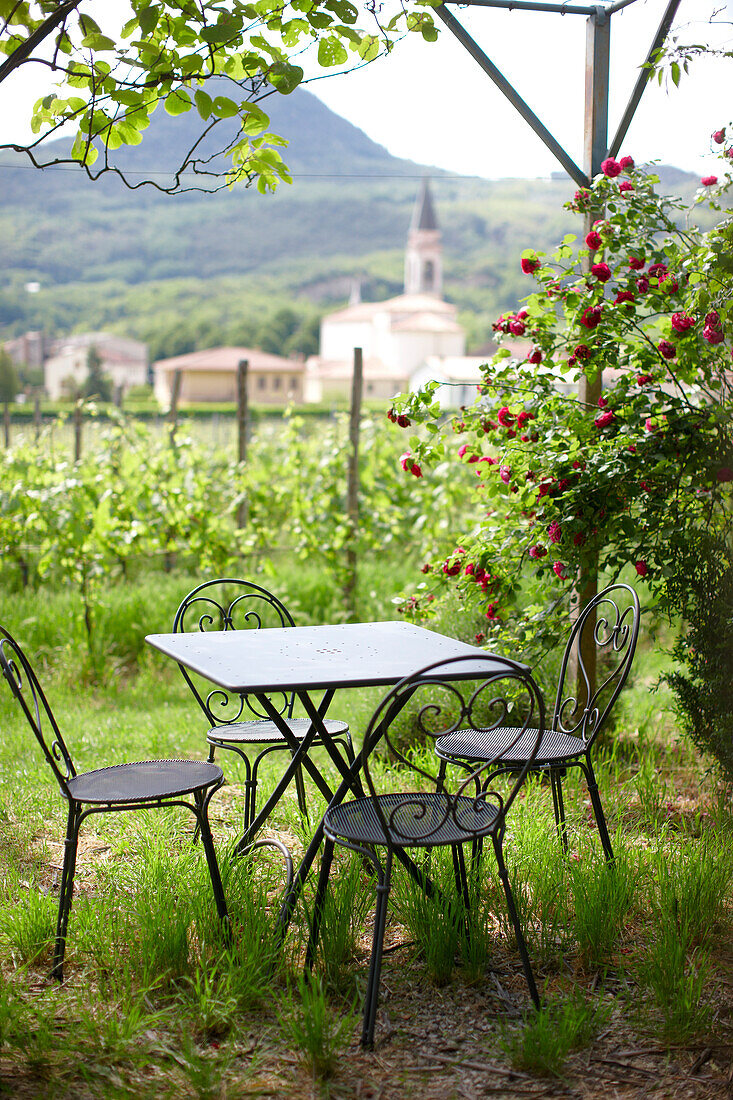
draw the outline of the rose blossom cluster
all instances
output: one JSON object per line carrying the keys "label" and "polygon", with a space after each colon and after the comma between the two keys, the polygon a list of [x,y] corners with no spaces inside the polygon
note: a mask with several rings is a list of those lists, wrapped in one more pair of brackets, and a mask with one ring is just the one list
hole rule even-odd
{"label": "rose blossom cluster", "polygon": [[526,331],[526,320],[529,316],[528,311],[523,309],[514,314],[501,315],[492,325],[493,331],[518,336],[523,336]]}

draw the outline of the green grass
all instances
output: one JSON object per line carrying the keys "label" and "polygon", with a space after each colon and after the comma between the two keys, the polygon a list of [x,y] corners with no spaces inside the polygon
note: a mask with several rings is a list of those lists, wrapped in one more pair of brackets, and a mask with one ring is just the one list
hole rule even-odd
{"label": "green grass", "polygon": [[[329,1091],[348,1096],[369,952],[375,889],[359,858],[337,851],[313,982],[300,980],[314,886],[310,880],[282,953],[276,950],[283,862],[266,848],[250,861],[231,861],[228,854],[241,829],[242,782],[233,754],[220,753],[228,783],[214,796],[210,813],[234,929],[231,945],[220,934],[201,846],[194,842],[193,817],[180,809],[94,817],[84,823],[67,949],[66,981],[62,987],[47,981],[66,814],[47,767],[5,688],[0,688],[0,1092],[64,1097],[277,1095],[297,1097]],[[564,785],[571,852],[564,858],[555,829],[548,784],[528,782],[509,814],[504,850],[544,1007],[532,1012],[490,849],[472,886],[469,938],[447,850],[430,855],[430,873],[441,885],[443,905],[430,904],[397,869],[391,902],[375,1056],[361,1056],[359,1078],[377,1091],[386,1058],[407,1097],[422,1095],[406,1068],[415,1050],[430,1049],[432,1031],[457,1005],[476,1004],[474,1015],[457,1014],[457,1031],[479,1056],[535,1076],[561,1075],[569,1082],[603,1042],[633,1048],[654,1042],[664,1051],[710,1043],[730,936],[733,871],[730,806],[698,761],[671,736],[670,718],[648,708],[648,694],[635,685],[609,740],[599,754],[597,771],[617,856],[611,869],[605,863],[582,778],[570,772]],[[171,611],[192,578],[168,575],[110,594],[103,638],[120,659],[100,683],[84,682],[83,641],[73,628],[72,598],[51,592],[43,604],[19,593],[6,602],[15,634],[39,658],[39,673],[81,770],[116,761],[164,756],[205,757],[204,725],[178,672],[139,640],[144,632],[167,629]],[[296,861],[310,833],[289,790],[268,826],[293,846]],[[365,689],[340,696],[332,711],[349,722],[357,742],[382,691]],[[300,590],[304,622],[315,619],[330,597],[311,576],[316,601],[306,606],[307,585]],[[380,760],[373,769],[379,782],[397,788],[405,779],[396,765]],[[637,686],[659,667],[656,650],[639,651]],[[270,786],[283,763],[275,755],[263,768],[263,787]],[[308,784],[313,821],[322,810],[322,799]],[[436,1063],[433,1074],[446,1074],[444,1096],[452,1096],[450,1070]]]}

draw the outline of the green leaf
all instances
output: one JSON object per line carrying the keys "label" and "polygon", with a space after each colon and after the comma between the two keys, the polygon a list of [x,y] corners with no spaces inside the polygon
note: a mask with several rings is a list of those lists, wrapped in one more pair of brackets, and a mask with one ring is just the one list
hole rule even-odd
{"label": "green leaf", "polygon": [[194,96],[195,103],[200,117],[205,121],[209,119],[212,113],[213,107],[213,103],[211,98],[206,92],[201,89],[196,89]]}
{"label": "green leaf", "polygon": [[293,92],[301,83],[305,74],[301,67],[285,62],[275,62],[271,67],[269,71],[269,77],[270,81],[280,94],[287,95]]}
{"label": "green leaf", "polygon": [[323,67],[332,67],[343,64],[348,60],[348,53],[339,39],[332,36],[320,39],[318,50],[318,63]]}
{"label": "green leaf", "polygon": [[236,116],[239,112],[237,104],[231,99],[227,97],[218,96],[214,98],[212,107],[213,114],[220,118],[227,118]]}
{"label": "green leaf", "polygon": [[164,103],[164,107],[167,114],[174,116],[182,114],[190,110],[192,106],[191,100],[187,92],[183,89],[179,88],[167,96]]}

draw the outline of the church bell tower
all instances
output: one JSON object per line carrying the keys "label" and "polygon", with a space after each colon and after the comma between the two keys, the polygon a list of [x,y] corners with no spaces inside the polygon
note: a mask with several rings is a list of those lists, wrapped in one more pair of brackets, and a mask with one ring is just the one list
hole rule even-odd
{"label": "church bell tower", "polygon": [[405,259],[405,279],[404,284],[405,294],[430,294],[442,299],[442,253],[441,234],[436,221],[428,179],[424,177],[415,204],[409,230]]}

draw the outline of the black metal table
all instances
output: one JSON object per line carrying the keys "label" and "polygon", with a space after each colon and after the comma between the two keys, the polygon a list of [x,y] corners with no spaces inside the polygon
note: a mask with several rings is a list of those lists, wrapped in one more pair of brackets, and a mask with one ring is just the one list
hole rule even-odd
{"label": "black metal table", "polygon": [[[147,642],[184,666],[227,691],[255,696],[269,718],[277,724],[292,752],[291,761],[254,822],[237,845],[240,852],[250,844],[279,801],[300,765],[308,772],[327,803],[342,797],[350,786],[356,795],[363,794],[359,777],[361,754],[351,766],[331,740],[323,722],[336,689],[372,686],[389,686],[434,661],[486,653],[478,648],[404,621],[390,621],[287,628],[147,635]],[[296,740],[268,696],[283,692],[295,692],[312,726],[301,742]],[[283,910],[283,927],[287,925],[306,877],[324,837],[320,824],[286,895]],[[335,794],[307,752],[317,735],[323,743],[343,780]],[[310,696],[313,691],[324,691],[317,706]],[[462,669],[463,678],[470,676],[470,666]],[[486,674],[485,662],[476,674]]]}

